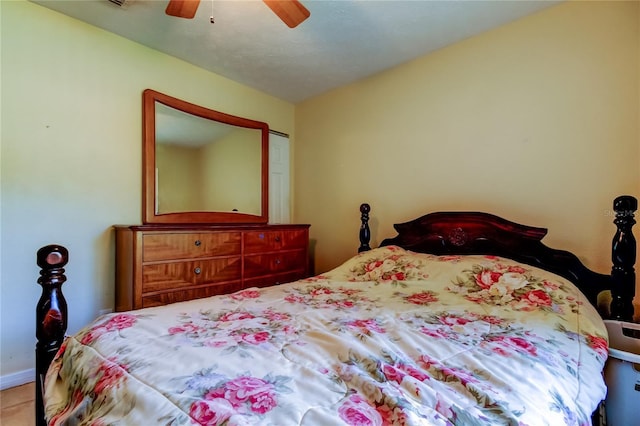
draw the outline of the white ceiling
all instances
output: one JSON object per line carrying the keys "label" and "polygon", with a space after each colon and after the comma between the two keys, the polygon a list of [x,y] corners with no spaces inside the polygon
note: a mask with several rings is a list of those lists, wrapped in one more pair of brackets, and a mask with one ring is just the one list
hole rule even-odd
{"label": "white ceiling", "polygon": [[[474,35],[554,5],[561,1],[532,0],[301,0],[311,13],[311,17],[294,29],[289,28],[260,0],[202,0],[195,18],[190,20],[165,15],[166,0],[128,0],[122,7],[105,0],[31,0],[36,3],[89,23],[282,99],[295,103],[379,72]],[[215,24],[209,23],[213,15]]]}

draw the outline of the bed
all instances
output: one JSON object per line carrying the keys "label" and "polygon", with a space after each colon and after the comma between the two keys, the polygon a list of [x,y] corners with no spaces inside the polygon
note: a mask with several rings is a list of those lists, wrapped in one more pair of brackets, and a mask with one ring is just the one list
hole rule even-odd
{"label": "bed", "polygon": [[[61,291],[68,254],[62,246],[46,246],[38,252],[43,294],[37,309],[37,372],[47,378],[38,384],[44,396],[38,412],[42,424],[207,425],[591,425],[593,413],[607,393],[601,373],[607,357],[607,334],[602,317],[631,321],[635,279],[635,240],[631,231],[637,200],[627,195],[614,200],[616,234],[613,239],[611,276],[590,271],[572,253],[548,248],[541,241],[547,230],[513,223],[490,214],[475,212],[432,213],[395,227],[399,234],[374,249],[369,248],[369,205],[361,205],[360,253],[329,272],[291,283],[262,288],[248,288],[232,294],[102,316],[72,336],[65,337],[66,305]],[[599,314],[596,308],[599,293],[611,290],[610,312]]]}

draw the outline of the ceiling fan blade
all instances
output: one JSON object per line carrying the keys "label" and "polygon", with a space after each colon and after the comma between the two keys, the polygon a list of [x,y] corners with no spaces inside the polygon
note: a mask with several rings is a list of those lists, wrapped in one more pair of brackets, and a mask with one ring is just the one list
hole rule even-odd
{"label": "ceiling fan blade", "polygon": [[179,17],[188,19],[192,19],[195,15],[200,2],[200,0],[170,0],[167,7],[165,11],[167,15]]}
{"label": "ceiling fan blade", "polygon": [[297,0],[263,0],[266,5],[290,28],[294,28],[304,21],[310,16],[310,12]]}

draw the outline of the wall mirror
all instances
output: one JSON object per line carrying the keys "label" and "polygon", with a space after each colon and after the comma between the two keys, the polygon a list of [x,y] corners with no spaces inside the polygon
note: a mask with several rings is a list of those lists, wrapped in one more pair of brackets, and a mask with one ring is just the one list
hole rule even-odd
{"label": "wall mirror", "polygon": [[143,223],[197,223],[201,224],[264,223],[268,222],[268,124],[223,113],[203,107],[148,89],[143,94]]}

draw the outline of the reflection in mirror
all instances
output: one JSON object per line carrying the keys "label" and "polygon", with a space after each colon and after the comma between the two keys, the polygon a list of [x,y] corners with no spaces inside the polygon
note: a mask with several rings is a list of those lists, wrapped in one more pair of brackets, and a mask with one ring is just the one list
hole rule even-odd
{"label": "reflection in mirror", "polygon": [[194,116],[156,102],[156,210],[156,214],[198,211],[215,211],[240,212],[255,215],[261,215],[261,139],[260,130],[234,126]]}
{"label": "reflection in mirror", "polygon": [[143,92],[143,222],[175,224],[188,223],[215,224],[240,223],[268,223],[268,124],[215,111],[148,89]]}

